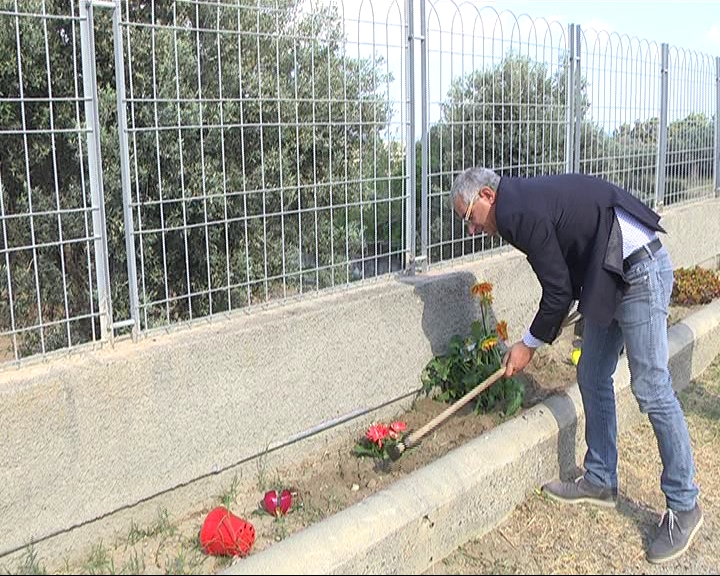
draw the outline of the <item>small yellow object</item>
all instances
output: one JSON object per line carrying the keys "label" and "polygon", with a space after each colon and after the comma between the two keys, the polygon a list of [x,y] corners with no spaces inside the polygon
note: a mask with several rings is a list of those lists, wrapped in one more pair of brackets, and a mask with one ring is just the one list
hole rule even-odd
{"label": "small yellow object", "polygon": [[581,349],[579,348],[574,348],[571,354],[571,358],[572,362],[575,366],[577,366],[579,362],[581,354]]}

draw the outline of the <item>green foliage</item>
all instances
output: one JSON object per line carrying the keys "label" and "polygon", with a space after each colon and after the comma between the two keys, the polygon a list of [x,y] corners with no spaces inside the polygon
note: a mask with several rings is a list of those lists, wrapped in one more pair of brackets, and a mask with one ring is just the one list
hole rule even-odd
{"label": "green foliage", "polygon": [[[711,186],[713,163],[714,122],[704,114],[691,112],[684,118],[671,121],[668,126],[665,183],[662,200],[667,205],[684,199],[684,192],[691,188]],[[608,155],[605,171],[611,178],[632,191],[641,199],[651,205],[655,202],[655,188],[659,124],[658,118],[654,117],[644,121],[637,120],[631,124],[624,124],[614,131],[611,140],[615,152]]]}
{"label": "green foliage", "polygon": [[234,475],[232,480],[230,486],[217,497],[219,501],[225,508],[230,509],[236,500],[239,493],[240,485],[239,479],[237,475]]}
{"label": "green foliage", "polygon": [[133,545],[145,539],[154,537],[158,535],[173,535],[177,530],[177,528],[171,519],[167,508],[158,509],[158,517],[149,527],[140,527],[133,520],[127,537],[128,544]]}
{"label": "green foliage", "polygon": [[710,302],[714,299],[720,297],[720,277],[716,271],[710,270],[696,266],[692,268],[680,268],[676,270],[674,274],[675,278],[671,299],[672,303],[680,305],[692,305],[705,304]]}
{"label": "green foliage", "polygon": [[714,145],[714,119],[709,117],[702,113],[690,113],[686,118],[671,122],[668,127],[668,174],[676,178],[704,179],[713,177],[713,157],[712,152]]}
{"label": "green foliage", "polygon": [[[537,174],[541,165],[543,173],[561,173],[565,171],[566,118],[568,113],[567,83],[568,63],[564,60],[557,70],[551,70],[547,64],[535,61],[526,56],[509,52],[503,59],[490,67],[477,69],[453,80],[441,108],[441,120],[429,129],[429,223],[432,248],[429,258],[434,261],[455,257],[488,247],[482,237],[466,238],[462,230],[462,221],[448,217],[447,192],[457,171],[474,165],[494,168],[509,176],[525,176]],[[583,78],[581,85],[581,110],[587,110],[586,82]],[[498,243],[488,239],[490,247]],[[448,242],[449,237],[459,240]]]}
{"label": "green foliage", "polygon": [[[150,327],[246,306],[281,296],[352,281],[352,260],[367,255],[402,252],[404,151],[382,139],[392,113],[387,91],[393,79],[381,57],[359,58],[346,53],[342,19],[335,4],[306,6],[294,0],[266,0],[236,4],[128,1],[122,4],[131,193],[142,320]],[[88,174],[79,21],[66,0],[24,0],[20,12],[57,15],[51,18],[1,16],[0,34],[0,127],[5,143],[0,149],[0,178],[8,253],[0,264],[0,328],[18,332],[21,356],[99,338],[93,222]],[[107,238],[114,319],[129,318],[128,278],[121,178],[113,37],[98,30],[113,30],[109,11],[95,10],[95,51]]]}
{"label": "green foliage", "polygon": [[[435,394],[437,399],[444,402],[453,403],[476,387],[500,368],[502,359],[498,344],[507,338],[506,327],[503,321],[491,329],[487,326],[490,316],[491,293],[492,285],[485,283],[473,286],[473,293],[479,297],[482,320],[472,322],[470,334],[464,338],[456,334],[450,339],[446,354],[437,356],[428,363],[421,376],[423,392],[428,395]],[[522,405],[525,394],[525,386],[519,379],[513,378],[504,378],[480,394],[475,401],[474,409],[476,413],[498,410],[509,416],[515,413]]]}
{"label": "green foliage", "polygon": [[535,165],[556,166],[558,172],[564,169],[564,131],[544,129],[549,125],[553,126],[565,121],[566,110],[564,70],[551,75],[546,64],[533,61],[527,57],[509,53],[499,64],[488,70],[477,70],[453,81],[442,109],[443,121],[438,125],[453,153],[445,156],[454,165],[512,166],[519,172],[514,175],[525,175],[525,166],[530,174]]}
{"label": "green foliage", "polygon": [[92,574],[102,574],[106,573],[113,574],[116,572],[115,570],[113,557],[108,549],[101,540],[94,544],[93,544],[84,565],[85,573]]}
{"label": "green foliage", "polygon": [[0,572],[7,574],[38,575],[43,575],[48,573],[46,568],[44,562],[40,561],[34,544],[30,543],[24,550],[21,558],[18,564],[11,570],[7,568],[2,568]]}
{"label": "green foliage", "polygon": [[378,460],[386,460],[390,458],[387,451],[390,446],[398,442],[394,440],[388,440],[380,445],[364,437],[357,440],[352,452],[356,456],[362,458],[370,458]]}

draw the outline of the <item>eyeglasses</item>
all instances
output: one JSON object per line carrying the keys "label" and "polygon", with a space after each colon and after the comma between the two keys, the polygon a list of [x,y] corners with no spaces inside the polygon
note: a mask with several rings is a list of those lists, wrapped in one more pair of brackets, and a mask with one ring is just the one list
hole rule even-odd
{"label": "eyeglasses", "polygon": [[463,221],[467,223],[470,222],[470,218],[472,209],[475,201],[478,196],[478,195],[477,191],[470,202],[463,218]]}

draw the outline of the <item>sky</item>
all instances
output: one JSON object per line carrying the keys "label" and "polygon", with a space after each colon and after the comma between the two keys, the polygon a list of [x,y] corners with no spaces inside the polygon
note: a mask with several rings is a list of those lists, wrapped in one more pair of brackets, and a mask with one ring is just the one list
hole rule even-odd
{"label": "sky", "polygon": [[678,48],[684,48],[720,57],[720,1],[651,2],[647,1],[590,1],[585,0],[565,1],[548,1],[538,0],[525,2],[472,2],[477,5],[492,5],[499,11],[508,9],[517,15],[525,13],[534,18],[542,17],[548,20],[556,20],[567,24],[574,23],[586,28],[618,33],[658,43],[667,43]]}
{"label": "sky", "polygon": [[[647,1],[589,0],[555,1],[534,0],[522,2],[518,1],[468,0],[428,0],[428,13],[436,6],[438,19],[451,18],[458,10],[468,13],[463,7],[469,5],[481,10],[485,7],[492,7],[498,12],[509,10],[517,16],[525,14],[533,18],[543,18],[551,22],[556,21],[566,26],[571,23],[579,24],[583,28],[590,28],[619,34],[696,51],[720,57],[720,4],[719,0],[689,1]],[[404,11],[405,0],[325,0],[344,7],[344,13],[356,18],[359,12],[367,16],[372,14],[377,21],[382,22],[391,14],[390,20],[394,20],[400,11]],[[414,0],[416,13],[419,13],[420,0]],[[324,0],[306,0],[314,4]]]}
{"label": "sky", "polygon": [[[429,122],[438,120],[451,81],[475,69],[497,64],[510,49],[550,66],[550,72],[555,71],[568,45],[568,25],[577,23],[583,32],[580,63],[583,76],[588,82],[588,95],[595,108],[592,112],[592,120],[610,129],[626,123],[656,117],[660,106],[660,83],[661,43],[670,45],[670,91],[669,118],[685,118],[690,112],[715,113],[715,57],[720,57],[720,0],[683,2],[594,0],[555,1],[426,0]],[[402,23],[406,0],[328,0],[342,7],[352,54],[363,58],[376,51],[395,80],[389,88],[390,99],[394,104],[394,119],[400,121],[405,99],[402,93],[404,52]],[[415,74],[416,120],[419,127],[421,75]],[[414,0],[416,34],[419,41],[420,0]],[[416,71],[420,60],[419,43],[415,43]],[[403,130],[401,120],[393,129]]]}

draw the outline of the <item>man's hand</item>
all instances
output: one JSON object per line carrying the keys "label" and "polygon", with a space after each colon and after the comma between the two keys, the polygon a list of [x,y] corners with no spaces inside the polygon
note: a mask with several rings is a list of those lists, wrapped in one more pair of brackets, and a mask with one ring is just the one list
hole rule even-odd
{"label": "man's hand", "polygon": [[522,340],[515,343],[505,355],[503,359],[503,363],[506,369],[504,376],[509,377],[513,376],[514,374],[523,370],[529,363],[534,355],[535,349],[527,346]]}

